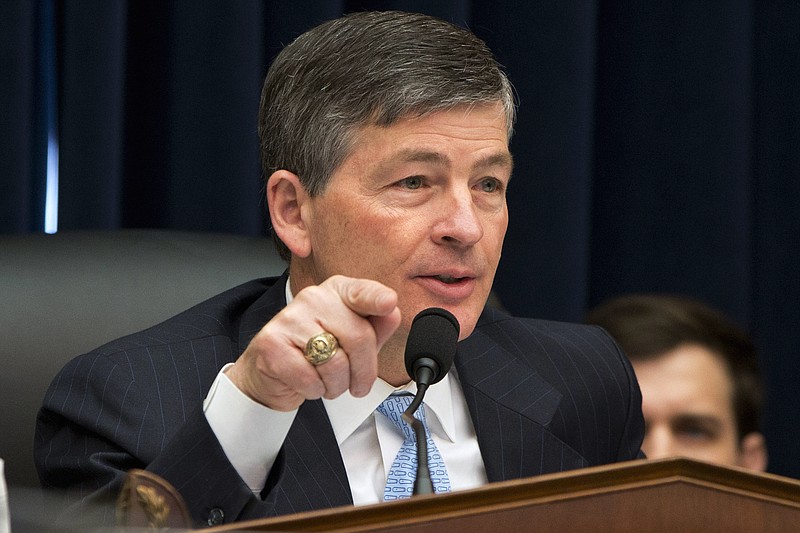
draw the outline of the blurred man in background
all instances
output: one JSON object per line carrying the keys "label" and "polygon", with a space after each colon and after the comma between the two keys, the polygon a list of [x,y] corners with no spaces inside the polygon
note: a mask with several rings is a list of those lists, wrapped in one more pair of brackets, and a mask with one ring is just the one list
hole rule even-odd
{"label": "blurred man in background", "polygon": [[765,471],[767,464],[767,452],[764,437],[759,429],[762,404],[762,390],[755,348],[749,337],[718,312],[694,300],[675,296],[641,294],[623,296],[606,301],[589,312],[586,322],[602,326],[618,341],[632,362],[641,388],[646,429],[643,450],[649,458],[679,456]]}

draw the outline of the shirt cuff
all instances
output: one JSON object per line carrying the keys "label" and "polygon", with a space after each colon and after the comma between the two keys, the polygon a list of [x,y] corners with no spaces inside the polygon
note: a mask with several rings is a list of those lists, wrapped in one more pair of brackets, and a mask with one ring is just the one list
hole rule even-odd
{"label": "shirt cuff", "polygon": [[235,363],[229,363],[220,370],[203,404],[203,409],[208,422],[227,457],[237,472],[254,493],[259,494],[263,487],[297,413],[297,410],[286,412],[276,411],[256,402],[240,391],[223,372]]}

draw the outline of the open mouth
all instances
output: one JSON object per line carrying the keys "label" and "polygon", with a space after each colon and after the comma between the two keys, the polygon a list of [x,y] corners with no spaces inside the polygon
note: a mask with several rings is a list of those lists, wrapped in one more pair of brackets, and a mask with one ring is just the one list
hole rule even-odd
{"label": "open mouth", "polygon": [[460,277],[454,277],[446,275],[438,275],[433,277],[444,284],[454,284],[460,282],[468,278]]}
{"label": "open mouth", "polygon": [[[449,304],[457,305],[472,294],[476,287],[477,282],[477,278],[466,272],[451,271],[450,273],[435,274],[420,276],[418,279],[429,293],[441,303],[447,302]],[[467,274],[462,276],[458,274]]]}

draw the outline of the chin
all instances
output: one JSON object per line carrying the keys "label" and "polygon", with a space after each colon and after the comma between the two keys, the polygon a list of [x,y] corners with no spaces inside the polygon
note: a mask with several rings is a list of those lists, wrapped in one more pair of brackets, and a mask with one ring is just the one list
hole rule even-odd
{"label": "chin", "polygon": [[470,315],[470,317],[463,319],[457,316],[460,326],[460,331],[459,340],[462,340],[471,335],[477,323],[477,320],[479,315],[475,316]]}
{"label": "chin", "polygon": [[459,340],[462,340],[469,336],[473,331],[480,315],[480,311],[476,312],[473,308],[456,307],[443,305],[441,307],[451,312],[456,318],[459,324],[460,333],[459,334]]}

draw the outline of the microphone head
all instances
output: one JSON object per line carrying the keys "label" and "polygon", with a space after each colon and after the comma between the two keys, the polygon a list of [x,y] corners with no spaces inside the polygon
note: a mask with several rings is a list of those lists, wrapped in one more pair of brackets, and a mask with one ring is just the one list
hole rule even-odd
{"label": "microphone head", "polygon": [[460,329],[460,325],[453,314],[443,308],[429,308],[421,311],[413,319],[406,345],[405,356],[405,363],[406,369],[412,379],[419,383],[417,372],[421,367],[429,368],[432,374],[429,384],[437,383],[446,375],[452,365],[455,356]]}

